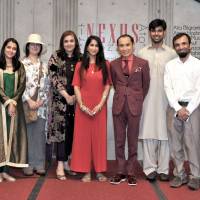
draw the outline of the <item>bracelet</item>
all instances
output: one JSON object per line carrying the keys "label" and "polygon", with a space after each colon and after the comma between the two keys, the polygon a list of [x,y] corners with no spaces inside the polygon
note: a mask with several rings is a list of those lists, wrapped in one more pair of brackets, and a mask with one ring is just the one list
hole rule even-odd
{"label": "bracelet", "polygon": [[107,97],[107,95],[103,94],[102,97],[102,98],[104,101]]}
{"label": "bracelet", "polygon": [[80,107],[80,108],[84,113],[87,109],[87,107],[85,105],[81,104]]}

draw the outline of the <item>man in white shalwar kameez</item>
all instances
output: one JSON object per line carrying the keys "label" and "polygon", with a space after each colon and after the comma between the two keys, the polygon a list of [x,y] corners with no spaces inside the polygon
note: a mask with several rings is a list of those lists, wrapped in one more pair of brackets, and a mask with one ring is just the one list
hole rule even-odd
{"label": "man in white shalwar kameez", "polygon": [[177,56],[176,55],[175,51],[171,48],[165,45],[163,42],[166,32],[166,22],[160,19],[156,19],[151,21],[149,25],[149,35],[151,40],[151,44],[145,47],[139,51],[138,56],[144,59],[148,60],[150,69],[150,86],[149,91],[147,95],[143,104],[143,112],[141,117],[139,138],[142,143],[143,149],[143,170],[149,181],[155,181],[158,175],[161,181],[168,181],[169,165],[169,148],[167,132],[166,116],[167,106],[168,104],[165,92],[164,91],[164,72],[165,64],[170,60]]}

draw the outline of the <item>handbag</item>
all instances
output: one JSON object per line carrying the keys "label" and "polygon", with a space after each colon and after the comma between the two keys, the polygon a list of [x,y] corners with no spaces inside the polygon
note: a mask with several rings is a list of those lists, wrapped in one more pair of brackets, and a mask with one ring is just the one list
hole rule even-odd
{"label": "handbag", "polygon": [[[38,119],[38,109],[31,109],[29,106],[28,102],[26,100],[23,104],[24,111],[25,115],[25,120],[27,124],[35,121]],[[41,62],[39,70],[39,78],[37,87],[34,94],[31,98],[33,101],[36,101],[38,97],[38,93],[40,86],[40,81],[42,74],[42,62]]]}

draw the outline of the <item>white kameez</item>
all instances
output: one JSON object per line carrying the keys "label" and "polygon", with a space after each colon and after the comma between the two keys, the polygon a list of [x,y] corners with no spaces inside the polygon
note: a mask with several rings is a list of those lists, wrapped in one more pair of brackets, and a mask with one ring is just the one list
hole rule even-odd
{"label": "white kameez", "polygon": [[147,139],[164,140],[168,140],[167,131],[166,118],[166,114],[168,102],[164,89],[164,74],[165,64],[170,60],[177,56],[174,50],[166,45],[162,45],[162,47],[157,49],[150,46],[145,47],[139,51],[138,56],[144,59],[148,60],[150,69],[150,77],[151,77],[149,90],[143,104],[143,112],[141,117],[139,139]]}

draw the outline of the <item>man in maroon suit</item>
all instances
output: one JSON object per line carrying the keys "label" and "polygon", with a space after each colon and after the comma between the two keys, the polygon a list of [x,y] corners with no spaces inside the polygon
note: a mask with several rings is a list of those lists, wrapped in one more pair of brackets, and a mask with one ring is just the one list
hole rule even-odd
{"label": "man in maroon suit", "polygon": [[[112,109],[113,113],[114,130],[115,138],[115,149],[117,164],[117,174],[111,178],[110,183],[114,184],[118,184],[122,182],[127,180],[128,185],[136,185],[136,178],[134,175],[134,167],[137,160],[137,148],[139,129],[139,124],[140,118],[142,111],[142,107],[143,101],[148,91],[150,79],[148,62],[147,61],[137,57],[133,54],[134,46],[134,40],[129,34],[125,34],[120,36],[117,40],[117,45],[118,51],[121,56],[115,60],[111,62],[111,75],[115,91],[113,99],[113,105]],[[128,141],[128,159],[126,162],[125,153],[125,148],[126,134]]]}

